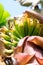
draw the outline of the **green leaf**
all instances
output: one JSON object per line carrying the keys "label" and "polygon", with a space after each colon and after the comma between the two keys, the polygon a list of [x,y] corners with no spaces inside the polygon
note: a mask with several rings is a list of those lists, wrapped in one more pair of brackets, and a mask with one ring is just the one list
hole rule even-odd
{"label": "green leaf", "polygon": [[2,4],[1,3],[0,6],[0,19],[3,14],[4,10],[4,8]]}
{"label": "green leaf", "polygon": [[8,11],[4,10],[4,8],[2,4],[0,4],[0,27],[4,26],[5,24],[6,26],[7,18],[10,17],[10,13]]}
{"label": "green leaf", "polygon": [[[0,4],[0,21],[2,18],[4,10],[4,8],[2,4]],[[1,24],[1,21],[0,22]]]}
{"label": "green leaf", "polygon": [[9,17],[10,15],[8,11],[4,10],[3,17],[2,15],[2,20],[3,20]]}

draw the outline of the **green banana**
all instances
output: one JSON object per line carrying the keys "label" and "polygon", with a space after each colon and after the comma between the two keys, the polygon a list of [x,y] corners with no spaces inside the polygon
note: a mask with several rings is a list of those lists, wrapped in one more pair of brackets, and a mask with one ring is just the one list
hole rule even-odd
{"label": "green banana", "polygon": [[22,38],[18,31],[17,30],[15,26],[14,27],[13,34],[19,38],[21,39]]}
{"label": "green banana", "polygon": [[0,27],[0,32],[4,33],[5,34],[9,32],[8,28],[4,26],[1,28]]}
{"label": "green banana", "polygon": [[28,23],[26,19],[24,22],[24,33],[26,37],[28,34]]}
{"label": "green banana", "polygon": [[12,39],[16,40],[17,41],[21,40],[20,39],[11,33],[9,33],[9,35],[11,38]]}
{"label": "green banana", "polygon": [[20,24],[19,27],[19,32],[23,39],[24,36],[25,37],[24,25]]}
{"label": "green banana", "polygon": [[7,41],[4,39],[2,40],[4,44],[7,49],[11,49],[15,47],[16,45],[17,47],[17,42],[15,41],[16,42],[11,42]]}
{"label": "green banana", "polygon": [[16,20],[15,23],[15,27],[19,34],[19,36],[20,34],[22,39],[25,35],[24,34],[24,28],[23,21],[21,20]]}
{"label": "green banana", "polygon": [[32,35],[36,35],[39,36],[41,31],[41,27],[42,28],[40,23],[37,23],[36,27]]}
{"label": "green banana", "polygon": [[11,55],[13,53],[13,49],[7,50],[9,49],[5,49],[4,51],[5,55]]}
{"label": "green banana", "polygon": [[24,31],[24,27],[23,23],[19,23],[21,24],[18,24],[18,31],[22,38],[25,36]]}
{"label": "green banana", "polygon": [[10,41],[11,37],[10,39],[10,36],[7,35],[1,32],[0,31],[0,36],[4,38],[5,40]]}
{"label": "green banana", "polygon": [[36,20],[30,19],[28,27],[28,35],[31,36],[34,31],[35,28],[37,24],[37,20],[35,19]]}
{"label": "green banana", "polygon": [[2,27],[5,32],[9,31],[7,30],[9,29],[5,26]]}

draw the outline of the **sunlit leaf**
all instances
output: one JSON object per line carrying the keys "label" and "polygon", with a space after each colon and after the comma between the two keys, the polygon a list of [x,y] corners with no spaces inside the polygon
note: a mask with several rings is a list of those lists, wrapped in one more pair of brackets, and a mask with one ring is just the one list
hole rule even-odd
{"label": "sunlit leaf", "polygon": [[0,27],[1,27],[6,24],[6,20],[7,21],[6,19],[10,16],[10,13],[4,9],[3,5],[1,3],[0,5]]}

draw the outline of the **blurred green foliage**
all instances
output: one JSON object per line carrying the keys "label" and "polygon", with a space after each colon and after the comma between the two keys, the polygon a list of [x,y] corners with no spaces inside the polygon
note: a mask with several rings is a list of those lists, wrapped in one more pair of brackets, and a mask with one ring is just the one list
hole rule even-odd
{"label": "blurred green foliage", "polygon": [[1,3],[0,6],[0,27],[3,27],[1,26],[6,25],[7,19],[10,15],[10,13],[4,9],[3,5]]}

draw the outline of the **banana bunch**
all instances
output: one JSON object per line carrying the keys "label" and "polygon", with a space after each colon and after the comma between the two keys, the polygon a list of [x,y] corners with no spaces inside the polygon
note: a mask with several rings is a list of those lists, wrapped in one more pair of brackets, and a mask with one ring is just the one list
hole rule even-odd
{"label": "banana bunch", "polygon": [[39,21],[38,20],[33,18],[34,19],[30,18],[26,17],[27,18],[21,18],[20,20],[16,20],[15,23],[15,28],[19,34],[20,36],[20,38],[22,38],[26,36],[32,36],[33,35],[40,36],[41,31],[43,24],[39,23]]}
{"label": "banana bunch", "polygon": [[33,18],[34,19],[30,18],[26,17],[27,16],[22,16],[21,18],[11,19],[9,19],[6,27],[4,25],[1,29],[0,27],[0,40],[2,38],[3,43],[6,49],[8,49],[7,53],[13,53],[11,51],[9,52],[10,49],[12,49],[17,46],[18,43],[20,39],[21,39],[26,36],[33,36],[31,35],[35,36],[33,35],[40,36],[43,24],[40,24],[38,20]]}

